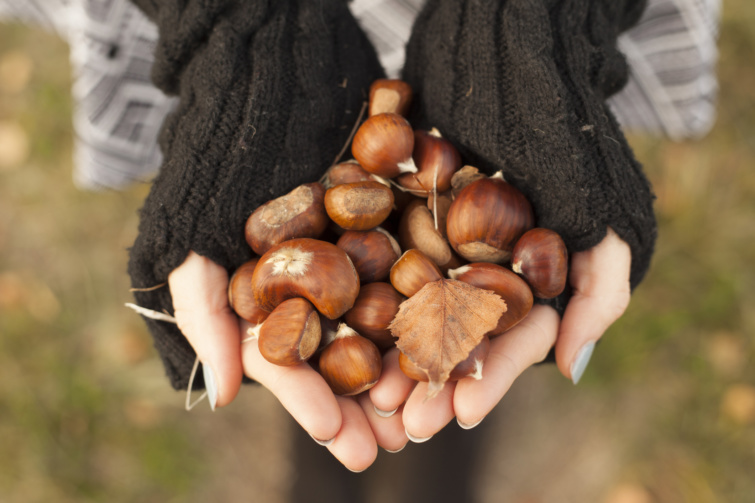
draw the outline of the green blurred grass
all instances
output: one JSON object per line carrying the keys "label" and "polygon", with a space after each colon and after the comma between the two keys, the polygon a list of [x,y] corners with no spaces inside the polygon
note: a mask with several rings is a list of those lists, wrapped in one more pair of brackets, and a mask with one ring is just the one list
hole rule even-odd
{"label": "green blurred grass", "polygon": [[[27,133],[30,154],[18,165],[0,168],[0,446],[0,501],[197,501],[218,493],[223,486],[266,488],[280,496],[289,467],[278,458],[267,458],[279,477],[253,464],[238,438],[266,437],[285,454],[285,443],[275,421],[261,416],[266,408],[277,411],[275,403],[251,392],[260,406],[252,416],[242,403],[217,416],[201,410],[188,417],[181,409],[182,397],[170,390],[140,319],[121,306],[130,299],[125,271],[126,251],[136,234],[136,211],[147,192],[144,186],[124,192],[88,193],[75,190],[71,181],[71,102],[67,47],[58,39],[34,29],[0,25],[0,59],[19,52],[33,64],[30,80],[19,90],[9,91],[0,84],[0,123],[13,123]],[[755,396],[755,238],[755,4],[746,0],[726,1],[721,39],[719,120],[713,132],[698,142],[675,143],[636,135],[630,139],[658,194],[659,241],[651,272],[635,293],[629,311],[605,336],[579,388],[568,390],[555,374],[545,385],[593,412],[585,424],[596,429],[608,424],[624,448],[611,454],[619,468],[601,482],[607,495],[612,487],[628,483],[656,502],[744,502],[755,501],[755,404],[747,405]],[[541,409],[544,418],[555,422],[570,405],[545,403]]]}

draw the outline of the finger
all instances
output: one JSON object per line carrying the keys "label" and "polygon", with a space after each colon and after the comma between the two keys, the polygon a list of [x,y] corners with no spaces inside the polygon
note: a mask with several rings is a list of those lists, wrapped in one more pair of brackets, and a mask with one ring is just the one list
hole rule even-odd
{"label": "finger", "polygon": [[373,463],[377,456],[377,443],[369,423],[361,406],[352,398],[338,396],[336,399],[340,407],[343,420],[342,425],[333,442],[327,446],[330,452],[348,469],[355,472],[362,472]]}
{"label": "finger", "polygon": [[[242,360],[245,374],[268,389],[291,415],[318,443],[326,444],[335,438],[342,426],[341,408],[331,390],[325,381],[309,364],[303,363],[295,366],[287,367],[276,365],[267,361],[261,354],[256,340],[251,340],[242,344]],[[244,333],[252,325],[242,319],[241,326]]]}
{"label": "finger", "polygon": [[458,381],[454,395],[453,408],[460,426],[466,429],[476,426],[497,405],[516,379],[529,367],[545,358],[556,339],[559,323],[559,316],[555,310],[546,305],[535,305],[527,316],[513,328],[491,341],[491,347],[482,369],[482,379],[466,378]]}
{"label": "finger", "polygon": [[564,313],[556,347],[556,360],[561,373],[576,384],[581,377],[589,360],[596,342],[608,328],[615,321],[623,314],[629,304],[631,292],[629,280],[631,264],[631,252],[629,246],[609,227],[606,237],[597,245],[589,250],[573,254],[571,262],[570,281],[573,288],[573,293]]}
{"label": "finger", "polygon": [[400,369],[398,360],[399,352],[398,348],[392,348],[383,356],[383,366],[380,378],[377,384],[369,390],[370,400],[377,409],[377,413],[386,417],[392,415],[406,400],[414,387],[416,382],[405,375]]}
{"label": "finger", "polygon": [[403,421],[407,437],[415,443],[420,443],[428,440],[450,422],[454,418],[453,403],[453,398],[456,382],[446,382],[443,388],[434,398],[426,399],[428,383],[420,382],[416,386],[409,397],[403,409]]}
{"label": "finger", "polygon": [[238,319],[229,307],[227,295],[228,277],[226,270],[212,261],[190,251],[184,262],[169,275],[168,282],[173,300],[174,314],[179,328],[193,348],[202,364],[205,384],[211,408],[227,405],[235,398],[241,385],[242,373]]}
{"label": "finger", "polygon": [[362,393],[357,398],[358,403],[360,404],[369,423],[378,445],[389,452],[394,453],[403,449],[408,441],[402,420],[402,414],[400,410],[388,417],[381,416],[377,413],[368,393]]}

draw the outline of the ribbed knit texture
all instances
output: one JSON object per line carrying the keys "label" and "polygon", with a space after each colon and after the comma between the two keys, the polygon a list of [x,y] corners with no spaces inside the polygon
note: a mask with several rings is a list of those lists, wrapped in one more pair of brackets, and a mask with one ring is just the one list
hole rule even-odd
{"label": "ribbed knit texture", "polygon": [[[141,213],[140,233],[132,250],[129,270],[135,287],[148,287],[163,283],[191,249],[232,270],[252,255],[243,238],[243,222],[256,207],[302,183],[318,179],[346,140],[370,83],[381,74],[376,56],[341,0],[171,0],[136,0],[158,24],[161,33],[153,79],[166,93],[180,93],[180,107],[166,122],[160,141],[166,160]],[[571,252],[585,250],[599,243],[610,225],[632,248],[631,286],[636,287],[648,268],[656,236],[651,189],[604,100],[624,85],[628,71],[623,57],[616,51],[616,37],[640,18],[642,0],[430,0],[416,22],[408,48],[404,77],[416,91],[412,122],[416,128],[436,127],[458,147],[466,161],[490,173],[502,169],[507,180],[523,191],[533,203],[539,225],[559,231]],[[185,388],[195,354],[177,328],[167,323],[147,320],[170,379],[175,388]],[[168,288],[136,293],[137,303],[152,310],[173,312]],[[550,303],[562,312],[569,293]]]}
{"label": "ribbed knit texture", "polygon": [[[158,24],[160,36],[152,78],[165,93],[180,95],[179,107],[165,122],[160,140],[165,162],[141,211],[138,237],[131,250],[129,270],[134,288],[147,288],[166,282],[170,272],[182,263],[190,250],[209,258],[231,271],[252,256],[243,234],[245,220],[260,204],[286,193],[299,184],[317,180],[338,154],[355,122],[372,81],[383,76],[375,52],[352,17],[344,0],[164,1],[137,0],[137,4]],[[177,328],[166,322],[146,320],[174,388],[186,389],[195,353]],[[136,292],[136,303],[151,310],[172,312],[172,300],[167,286],[151,292]]]}
{"label": "ribbed knit texture", "polygon": [[[570,252],[587,250],[601,241],[610,225],[632,249],[631,286],[636,287],[648,269],[657,233],[650,186],[605,101],[626,83],[628,67],[615,46],[619,33],[637,22],[645,3],[637,0],[430,0],[416,21],[408,47],[404,76],[417,93],[412,124],[437,128],[459,148],[465,160],[490,174],[502,169],[505,179],[523,191],[532,202],[539,225],[561,233]],[[562,312],[567,295],[554,303]]]}

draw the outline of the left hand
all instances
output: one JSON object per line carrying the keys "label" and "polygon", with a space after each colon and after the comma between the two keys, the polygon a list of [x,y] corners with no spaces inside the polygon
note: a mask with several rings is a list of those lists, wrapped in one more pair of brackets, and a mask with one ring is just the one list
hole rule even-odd
{"label": "left hand", "polygon": [[414,384],[397,366],[398,350],[393,348],[385,357],[384,372],[379,383],[370,390],[370,399],[379,410],[390,411],[405,403],[403,410],[403,423],[407,433],[414,441],[423,441],[434,435],[455,417],[462,427],[470,428],[478,424],[494,408],[511,386],[516,378],[532,365],[543,360],[555,343],[556,360],[559,370],[576,384],[580,378],[589,360],[595,343],[612,323],[622,315],[628,305],[630,297],[629,277],[631,262],[630,247],[609,228],[606,237],[597,245],[591,249],[573,254],[570,269],[570,283],[574,291],[561,320],[551,306],[535,305],[526,318],[513,328],[491,341],[491,350],[485,362],[482,380],[466,378],[454,383],[449,381],[435,398],[425,401],[427,383]]}

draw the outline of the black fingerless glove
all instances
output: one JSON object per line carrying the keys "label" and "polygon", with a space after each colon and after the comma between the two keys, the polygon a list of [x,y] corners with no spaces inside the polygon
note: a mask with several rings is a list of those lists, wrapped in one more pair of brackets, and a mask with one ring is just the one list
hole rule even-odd
{"label": "black fingerless glove", "polygon": [[[465,160],[489,174],[502,169],[505,179],[523,191],[532,202],[539,225],[561,233],[570,252],[587,250],[601,241],[610,225],[632,250],[631,287],[638,285],[648,268],[657,233],[651,189],[605,100],[625,85],[629,68],[616,47],[618,34],[638,20],[645,2],[634,0],[430,0],[416,21],[408,47],[404,77],[414,88],[416,95],[414,126],[436,127],[459,148]],[[562,312],[567,298],[563,297],[553,305]]]}
{"label": "black fingerless glove", "polygon": [[[383,76],[376,54],[348,10],[345,0],[219,0],[212,2],[197,0],[173,1],[139,0],[135,2],[157,23],[160,33],[152,79],[164,92],[181,96],[177,110],[165,120],[160,140],[165,161],[140,213],[139,235],[130,252],[129,272],[133,287],[142,289],[166,283],[169,273],[181,264],[191,249],[230,270],[252,257],[243,233],[245,220],[260,204],[290,191],[297,185],[319,179],[348,139],[372,81]],[[146,320],[171,382],[176,389],[185,389],[196,354],[178,329],[168,322]],[[145,308],[172,313],[172,300],[167,287],[135,293],[137,303]]]}

